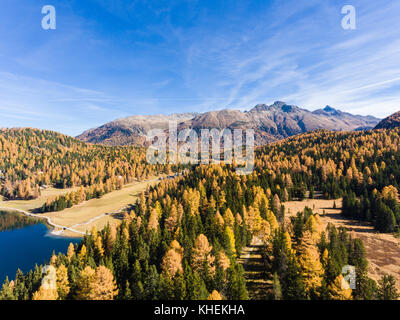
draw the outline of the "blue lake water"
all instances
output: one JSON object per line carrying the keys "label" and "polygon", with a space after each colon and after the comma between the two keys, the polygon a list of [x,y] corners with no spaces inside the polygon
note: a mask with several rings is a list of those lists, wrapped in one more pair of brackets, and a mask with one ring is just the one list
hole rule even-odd
{"label": "blue lake water", "polygon": [[[66,253],[69,243],[76,243],[81,240],[78,238],[67,238],[52,236],[47,228],[44,224],[35,222],[26,223],[25,218],[23,222],[16,225],[14,220],[12,226],[4,226],[4,221],[0,220],[0,284],[8,276],[10,280],[15,278],[16,271],[19,267],[25,273],[34,268],[35,264],[43,264],[49,261],[53,252],[62,252]],[[4,217],[5,213],[0,212],[0,217]]]}

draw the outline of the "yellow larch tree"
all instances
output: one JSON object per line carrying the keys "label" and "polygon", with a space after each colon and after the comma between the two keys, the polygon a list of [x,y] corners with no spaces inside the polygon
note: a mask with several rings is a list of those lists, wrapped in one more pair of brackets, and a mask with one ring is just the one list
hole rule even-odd
{"label": "yellow larch tree", "polygon": [[85,267],[80,273],[77,282],[77,284],[76,299],[81,300],[89,300],[90,288],[90,284],[92,281],[95,274],[95,270],[89,266]]}
{"label": "yellow larch tree", "polygon": [[84,246],[83,244],[79,253],[79,259],[81,263],[84,263],[85,259],[86,259],[87,251],[85,244]]}
{"label": "yellow larch tree", "polygon": [[71,261],[72,258],[75,254],[75,249],[73,244],[71,242],[68,247],[67,254],[68,261]]}
{"label": "yellow larch tree", "polygon": [[225,234],[229,242],[229,244],[231,251],[233,257],[236,257],[236,243],[234,233],[232,229],[228,226],[225,229]]}
{"label": "yellow larch tree", "polygon": [[221,250],[218,254],[217,259],[218,266],[224,270],[225,272],[230,266],[230,260],[225,253]]}
{"label": "yellow larch tree", "polygon": [[320,261],[318,249],[315,244],[313,237],[310,231],[305,231],[303,234],[300,245],[298,249],[299,255],[299,263],[301,270],[303,283],[307,294],[316,293],[317,289],[321,286],[324,271],[322,265]]}
{"label": "yellow larch tree", "polygon": [[219,292],[215,290],[214,289],[208,297],[207,300],[223,300],[223,299]]}
{"label": "yellow larch tree", "polygon": [[166,253],[163,259],[161,264],[162,270],[169,274],[173,278],[177,272],[183,273],[182,262],[183,254],[183,250],[178,241],[174,240],[171,243],[170,248]]}
{"label": "yellow larch tree", "polygon": [[103,266],[97,267],[93,277],[90,278],[88,300],[113,300],[118,293],[116,282],[112,273],[107,267]]}
{"label": "yellow larch tree", "polygon": [[228,208],[225,212],[223,216],[223,221],[224,219],[225,224],[231,228],[233,228],[235,220],[235,219],[231,210]]}
{"label": "yellow larch tree", "polygon": [[158,213],[154,208],[151,212],[149,219],[148,228],[148,230],[155,230],[157,231],[159,227],[159,223],[158,219],[159,219]]}
{"label": "yellow larch tree", "polygon": [[332,283],[328,286],[329,296],[331,299],[336,300],[352,300],[352,291],[350,287],[346,281],[344,279],[342,274],[339,274]]}
{"label": "yellow larch tree", "polygon": [[192,253],[192,267],[194,271],[199,271],[203,270],[205,263],[209,270],[210,274],[215,274],[215,268],[214,264],[215,258],[211,253],[212,249],[212,246],[210,246],[207,238],[204,234],[200,234],[196,239],[194,247]]}
{"label": "yellow larch tree", "polygon": [[56,289],[44,289],[43,286],[40,286],[39,290],[34,293],[32,297],[32,300],[57,300],[58,298],[58,294]]}
{"label": "yellow larch tree", "polygon": [[223,227],[225,223],[224,219],[220,213],[218,210],[215,215],[215,219],[217,226],[218,224],[219,230],[223,230]]}
{"label": "yellow larch tree", "polygon": [[56,279],[58,294],[62,300],[63,299],[69,294],[70,290],[68,276],[68,271],[65,265],[61,264],[57,269],[56,273],[57,275],[57,281]]}

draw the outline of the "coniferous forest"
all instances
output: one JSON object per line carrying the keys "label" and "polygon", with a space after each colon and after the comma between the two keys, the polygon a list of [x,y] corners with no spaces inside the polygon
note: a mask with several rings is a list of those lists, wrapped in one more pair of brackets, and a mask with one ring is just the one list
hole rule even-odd
{"label": "coniferous forest", "polygon": [[111,148],[98,145],[86,144],[73,138],[50,131],[25,128],[23,129],[0,129],[0,177],[2,182],[0,194],[7,199],[36,199],[40,194],[41,187],[53,186],[59,188],[80,187],[80,190],[46,204],[41,211],[55,211],[78,203],[86,199],[97,197],[120,188],[125,184],[131,182],[135,179],[143,180],[154,174],[163,170],[171,170],[170,166],[164,169],[159,166],[147,164],[145,150],[140,148],[118,147]]}
{"label": "coniferous forest", "polygon": [[[315,300],[352,300],[397,299],[398,295],[394,277],[386,274],[377,282],[368,276],[368,262],[363,242],[344,229],[330,224],[324,226],[319,215],[309,207],[288,217],[284,202],[315,197],[318,193],[325,199],[343,198],[342,216],[370,222],[379,232],[395,233],[399,231],[400,211],[398,193],[400,177],[400,129],[359,132],[332,132],[322,130],[296,136],[257,149],[255,169],[253,174],[240,176],[235,173],[235,166],[219,164],[194,166],[172,179],[163,179],[156,185],[148,188],[124,215],[120,226],[108,226],[101,230],[94,228],[76,245],[70,245],[66,254],[56,253],[49,257],[47,273],[43,273],[43,264],[24,274],[19,270],[14,279],[7,279],[0,290],[0,299],[37,300],[75,299],[92,300],[130,299],[139,300],[187,300],[209,299],[245,300],[251,298],[243,264],[242,250],[256,240],[262,244],[263,276],[267,282],[260,299]],[[59,210],[112,191],[131,181],[159,172],[180,171],[179,167],[150,166],[146,164],[144,150],[132,147],[109,147],[85,144],[74,139],[51,132],[28,129],[0,131],[0,167],[2,171],[2,195],[9,199],[26,199],[38,197],[42,185],[52,185],[60,188],[78,186],[78,191],[58,198],[42,207],[42,212]],[[347,265],[355,266],[356,285],[353,289],[345,283],[342,268]],[[46,277],[56,277],[56,287],[46,286]]]}

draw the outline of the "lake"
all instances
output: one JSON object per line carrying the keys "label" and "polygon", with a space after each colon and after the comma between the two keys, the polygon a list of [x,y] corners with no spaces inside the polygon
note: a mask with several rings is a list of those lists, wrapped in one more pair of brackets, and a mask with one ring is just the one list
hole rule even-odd
{"label": "lake", "polygon": [[19,267],[25,273],[34,268],[35,264],[43,264],[49,261],[53,252],[62,252],[66,253],[69,243],[76,243],[81,240],[78,238],[67,238],[54,236],[49,233],[49,229],[38,219],[28,217],[21,214],[2,212],[0,210],[0,282],[2,285],[7,275],[10,280],[15,278],[16,271]]}

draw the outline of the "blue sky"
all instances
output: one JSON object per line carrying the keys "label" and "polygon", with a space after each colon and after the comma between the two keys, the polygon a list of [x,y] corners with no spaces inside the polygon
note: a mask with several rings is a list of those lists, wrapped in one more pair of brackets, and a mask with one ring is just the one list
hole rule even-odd
{"label": "blue sky", "polygon": [[[193,111],[202,112],[224,108],[249,109],[258,103],[271,103],[278,99],[312,110],[329,105],[348,112],[384,117],[400,109],[400,1],[334,0],[242,1],[226,0],[151,1],[103,0],[0,0],[0,127],[18,127],[25,126],[51,129],[73,135],[120,117],[138,114],[154,114]],[[357,30],[343,30],[341,8],[348,3],[356,8]],[[43,5],[52,5],[56,8],[57,29],[44,31],[41,26]]]}

